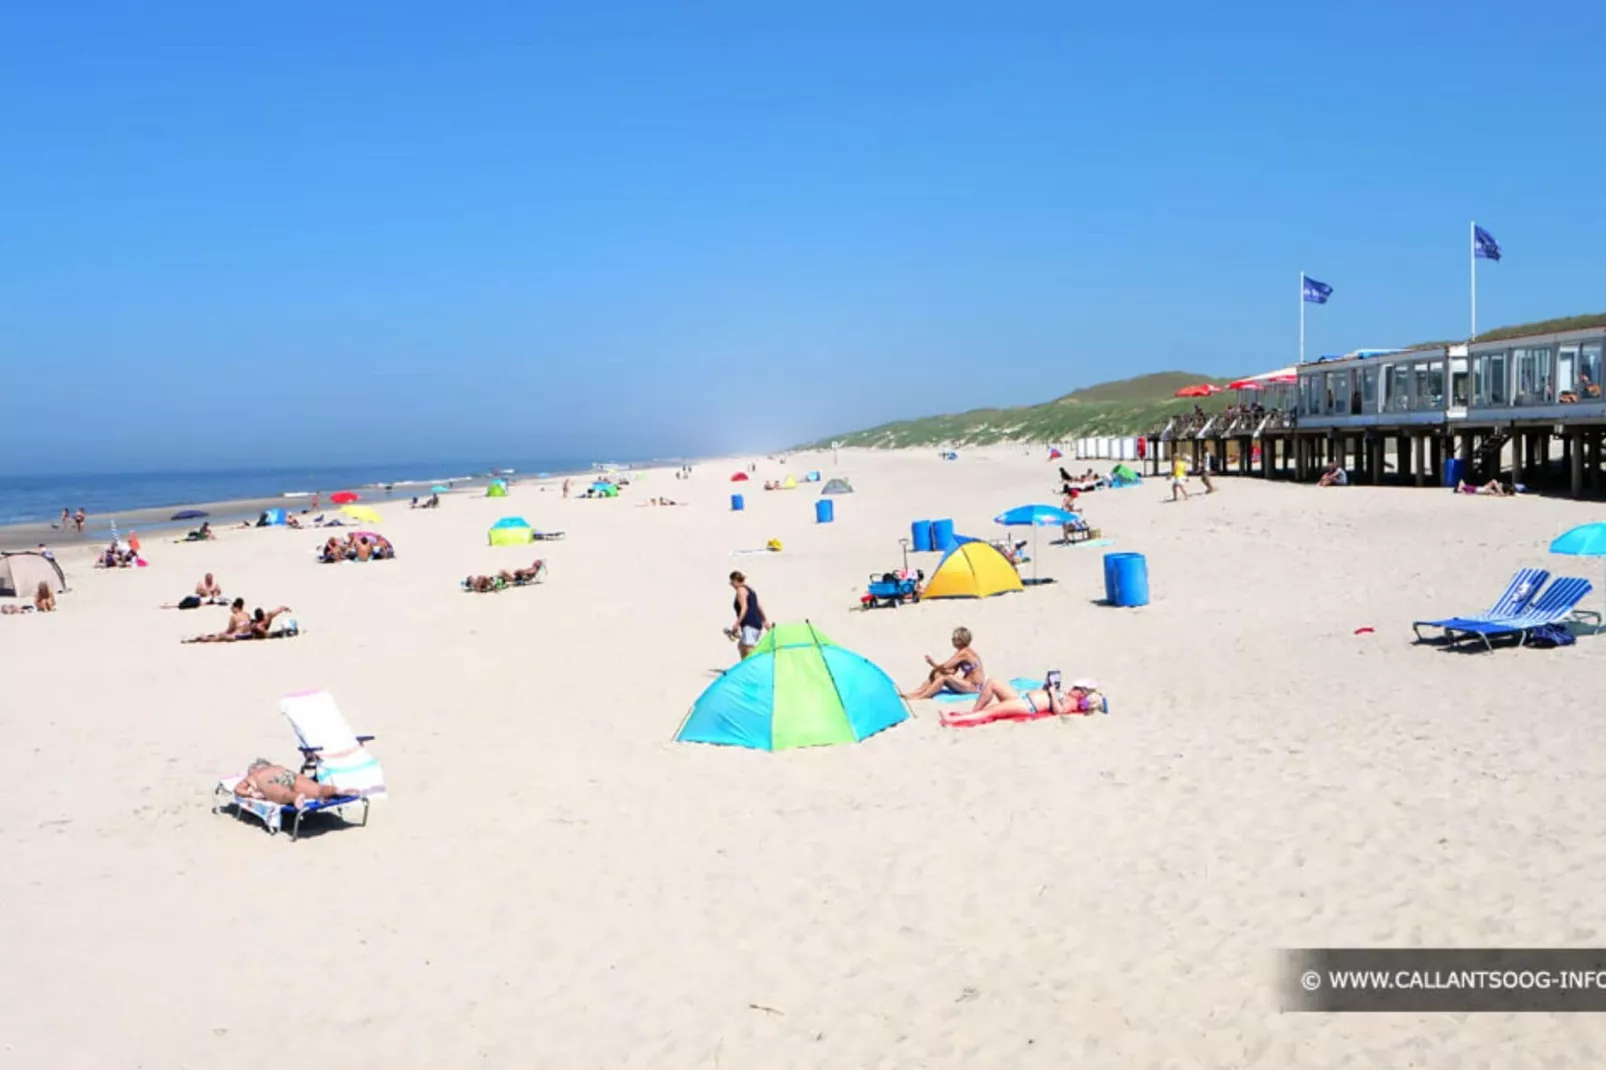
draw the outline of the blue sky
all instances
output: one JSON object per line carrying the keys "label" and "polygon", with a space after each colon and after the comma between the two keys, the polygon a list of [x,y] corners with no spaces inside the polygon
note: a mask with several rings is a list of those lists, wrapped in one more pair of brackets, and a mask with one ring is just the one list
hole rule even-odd
{"label": "blue sky", "polygon": [[1309,310],[1309,354],[1464,334],[1468,318],[1467,226],[1474,217],[1501,239],[1507,259],[1480,271],[1481,326],[1606,308],[1602,289],[1602,4],[1437,3],[1048,4],[468,3],[80,3],[12,5],[0,28],[0,367],[22,371],[0,434],[0,471],[481,456],[695,454],[768,448],[901,416],[1044,399],[1092,382],[1170,368],[1235,375],[1273,368],[1296,354],[1300,270],[1336,287],[1332,304]]}

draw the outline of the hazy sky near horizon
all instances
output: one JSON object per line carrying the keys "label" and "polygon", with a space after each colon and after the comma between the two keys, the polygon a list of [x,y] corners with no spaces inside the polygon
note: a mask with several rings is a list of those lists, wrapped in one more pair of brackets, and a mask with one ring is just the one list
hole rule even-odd
{"label": "hazy sky near horizon", "polygon": [[1603,5],[1417,2],[1090,5],[856,2],[557,5],[537,3],[134,3],[14,4],[0,22],[0,357],[13,401],[0,425],[0,472],[413,458],[698,454],[771,448],[904,416],[1041,400],[1093,382],[1164,369],[1245,375],[1293,361],[1301,270],[1336,288],[1330,305],[1309,308],[1309,355],[1466,333],[1469,219],[1497,235],[1506,259],[1479,267],[1482,327],[1602,309],[1601,139]]}

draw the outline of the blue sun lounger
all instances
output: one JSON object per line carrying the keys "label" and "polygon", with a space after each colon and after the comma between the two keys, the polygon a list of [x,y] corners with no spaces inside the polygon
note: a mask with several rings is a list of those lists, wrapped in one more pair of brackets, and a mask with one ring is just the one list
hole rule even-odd
{"label": "blue sun lounger", "polygon": [[1530,632],[1545,625],[1562,624],[1576,615],[1592,616],[1599,620],[1599,614],[1591,612],[1577,613],[1576,606],[1592,591],[1592,583],[1582,578],[1559,577],[1520,614],[1504,618],[1458,620],[1445,623],[1445,631],[1453,644],[1468,636],[1478,636],[1487,649],[1492,649],[1491,639],[1499,635],[1519,635],[1519,645],[1526,642]]}
{"label": "blue sun lounger", "polygon": [[[1419,642],[1428,640],[1420,630],[1425,627],[1445,629],[1450,625],[1467,620],[1488,620],[1510,618],[1522,613],[1538,594],[1550,577],[1548,570],[1537,568],[1524,568],[1517,572],[1500,598],[1485,612],[1470,617],[1428,621],[1415,621],[1412,626]],[[1438,638],[1449,638],[1447,632]]]}

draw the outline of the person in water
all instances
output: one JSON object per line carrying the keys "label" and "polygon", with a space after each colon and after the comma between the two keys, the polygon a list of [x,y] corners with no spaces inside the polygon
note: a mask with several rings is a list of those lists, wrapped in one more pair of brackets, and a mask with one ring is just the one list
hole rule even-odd
{"label": "person in water", "polygon": [[761,606],[756,592],[748,586],[745,575],[739,571],[732,571],[728,580],[735,592],[733,607],[735,615],[735,625],[726,632],[737,640],[740,657],[745,659],[758,644],[769,622]]}
{"label": "person in water", "polygon": [[907,699],[927,699],[945,691],[952,693],[971,694],[980,693],[986,682],[982,659],[972,648],[973,636],[967,627],[957,627],[952,634],[951,641],[956,653],[946,661],[939,663],[929,655],[925,659],[930,669],[927,682],[915,690],[901,695]]}

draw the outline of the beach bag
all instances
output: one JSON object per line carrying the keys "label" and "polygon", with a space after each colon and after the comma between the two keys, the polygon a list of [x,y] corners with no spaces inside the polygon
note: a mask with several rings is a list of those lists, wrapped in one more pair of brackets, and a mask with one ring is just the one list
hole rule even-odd
{"label": "beach bag", "polygon": [[1544,649],[1575,645],[1576,639],[1567,627],[1561,624],[1545,624],[1530,631],[1527,641],[1528,645]]}

